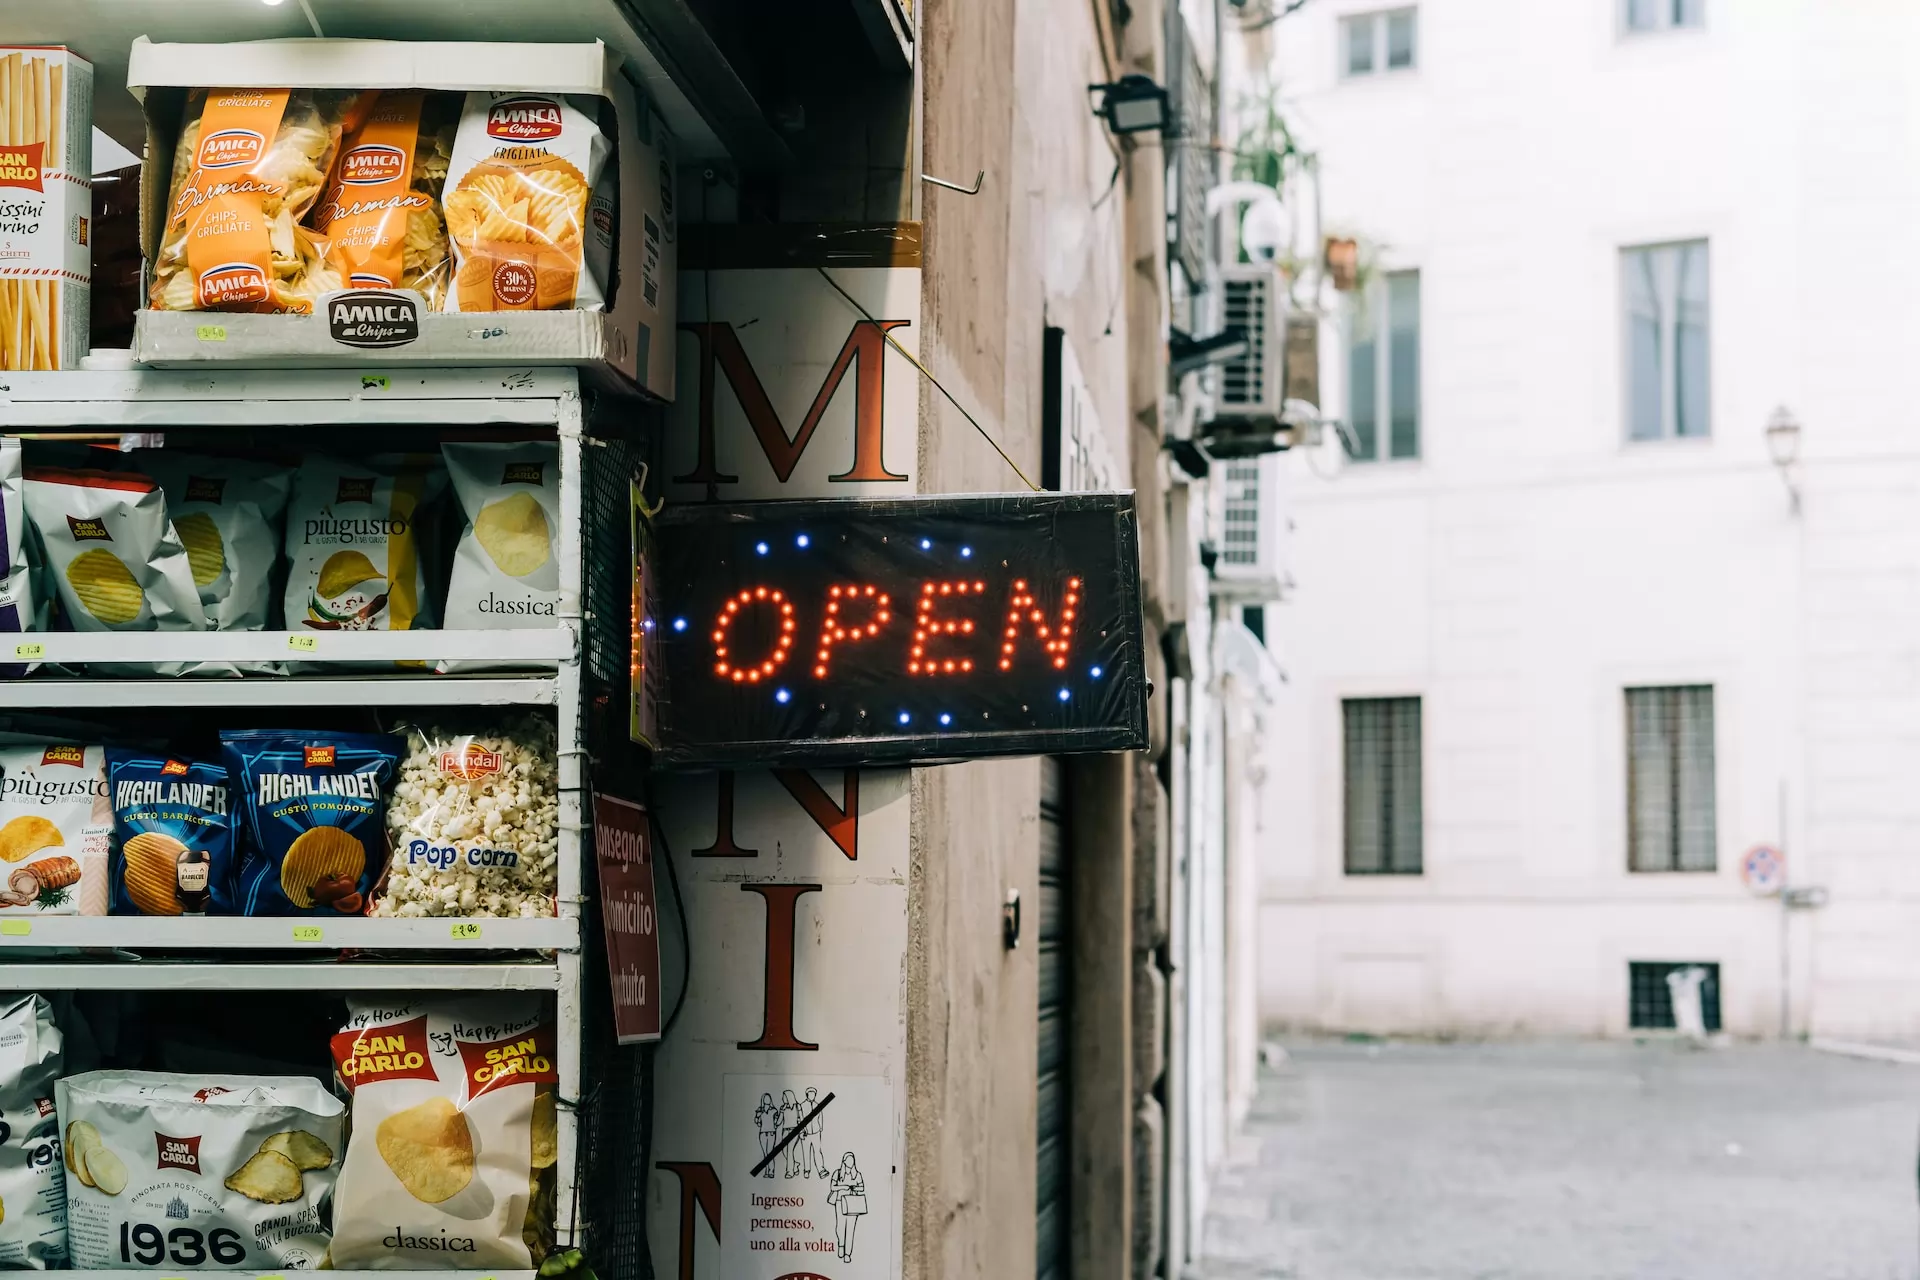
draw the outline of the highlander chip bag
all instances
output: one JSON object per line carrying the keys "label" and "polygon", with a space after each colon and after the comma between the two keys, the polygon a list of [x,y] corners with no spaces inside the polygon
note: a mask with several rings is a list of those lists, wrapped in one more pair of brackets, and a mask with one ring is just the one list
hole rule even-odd
{"label": "highlander chip bag", "polygon": [[449,628],[551,627],[556,622],[560,592],[557,540],[560,532],[558,444],[551,442],[446,444],[441,446],[452,485],[467,521],[456,551],[446,609],[446,623]]}
{"label": "highlander chip bag", "polygon": [[586,272],[589,198],[608,160],[611,144],[597,124],[598,100],[564,95],[480,90],[468,93],[457,133],[443,204],[455,262],[455,286],[445,309],[464,312],[603,308],[606,282]]}
{"label": "highlander chip bag", "polygon": [[326,197],[314,209],[308,223],[326,242],[326,262],[348,289],[410,289],[422,295],[427,311],[443,309],[448,275],[447,230],[439,201],[452,155],[455,111],[443,108],[451,99],[417,91],[382,91],[361,125],[346,138],[329,174]]}
{"label": "highlander chip bag", "polygon": [[343,1139],[343,1104],[316,1079],[298,1077],[197,1075],[133,1071],[96,1071],[67,1077],[57,1083],[58,1120],[64,1136],[69,1250],[74,1269],[316,1269],[329,1246],[324,1210],[333,1190]]}
{"label": "highlander chip bag", "polygon": [[440,493],[446,478],[437,458],[411,456],[363,464],[320,457],[307,458],[296,474],[286,530],[286,550],[291,567],[283,598],[288,630],[430,630],[434,624],[420,526],[426,508]]}
{"label": "highlander chip bag", "polygon": [[55,1107],[55,1082],[63,1072],[62,1035],[54,1023],[52,1005],[41,995],[19,995],[0,1002],[0,1269],[46,1269],[65,1266],[67,1250],[66,1189]]}
{"label": "highlander chip bag", "polygon": [[203,631],[209,628],[188,555],[171,522],[164,493],[152,477],[130,472],[28,468],[25,473],[26,513],[37,529],[69,626],[76,631]]}
{"label": "highlander chip bag", "polygon": [[138,451],[135,464],[160,484],[176,536],[186,551],[190,572],[211,629],[222,631],[265,630],[271,606],[271,582],[283,542],[282,525],[293,476],[286,467],[255,461],[198,456],[164,449]]}
{"label": "highlander chip bag", "polygon": [[550,1246],[557,1131],[553,1091],[558,1081],[555,1027],[537,997],[519,994],[433,1000],[399,995],[386,1001],[349,998],[347,1024],[331,1041],[338,1083],[351,1095],[352,1126],[335,1202],[332,1265],[340,1270],[521,1269],[539,1265]]}
{"label": "highlander chip bag", "polygon": [[147,752],[108,748],[106,754],[114,818],[113,847],[109,865],[111,915],[183,915],[232,914],[232,833],[226,768]]}
{"label": "highlander chip bag", "polygon": [[371,96],[351,91],[217,88],[191,91],[174,157],[166,225],[153,274],[150,303],[155,310],[211,310],[253,312],[311,312],[315,298],[342,287],[341,277],[323,260],[323,244],[299,221],[319,196],[343,132],[363,115]]}
{"label": "highlander chip bag", "polygon": [[[112,819],[102,747],[74,745],[0,746],[0,914],[80,914],[91,887],[105,884]],[[97,903],[86,914],[105,913]]]}
{"label": "highlander chip bag", "polygon": [[243,849],[237,895],[239,913],[250,916],[363,914],[369,890],[385,866],[384,799],[403,749],[402,739],[386,735],[270,730],[223,731],[221,740],[240,819]]}

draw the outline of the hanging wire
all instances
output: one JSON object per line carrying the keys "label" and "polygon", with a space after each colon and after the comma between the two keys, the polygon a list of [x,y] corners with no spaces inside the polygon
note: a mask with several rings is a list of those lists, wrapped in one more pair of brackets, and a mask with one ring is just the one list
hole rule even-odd
{"label": "hanging wire", "polygon": [[685,1003],[692,980],[690,934],[683,896],[671,850],[665,835],[664,824],[659,821],[655,809],[650,778],[646,786],[648,816],[659,852],[659,860],[665,863],[674,899],[681,941],[683,982],[675,1002],[662,1025],[661,1032],[662,1040],[670,1032]]}
{"label": "hanging wire", "polygon": [[[900,344],[889,331],[881,329],[885,342],[911,363],[963,416],[1032,492],[1042,492],[1042,487],[1034,483],[1008,453],[922,362]],[[833,279],[823,267],[815,266],[816,270],[822,278],[870,323],[878,326],[879,322],[867,309]]]}

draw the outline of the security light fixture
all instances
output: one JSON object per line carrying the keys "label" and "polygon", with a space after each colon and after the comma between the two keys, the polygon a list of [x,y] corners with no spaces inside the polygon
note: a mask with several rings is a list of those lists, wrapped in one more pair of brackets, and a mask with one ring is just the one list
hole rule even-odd
{"label": "security light fixture", "polygon": [[1776,409],[1769,419],[1765,428],[1766,443],[1772,463],[1778,470],[1790,496],[1792,511],[1797,515],[1800,510],[1800,493],[1793,474],[1793,468],[1798,459],[1802,432],[1801,424],[1784,405]]}
{"label": "security light fixture", "polygon": [[1168,130],[1171,115],[1168,91],[1144,74],[1128,74],[1113,82],[1088,86],[1089,93],[1098,92],[1103,95],[1094,113],[1107,121],[1109,128],[1118,135]]}

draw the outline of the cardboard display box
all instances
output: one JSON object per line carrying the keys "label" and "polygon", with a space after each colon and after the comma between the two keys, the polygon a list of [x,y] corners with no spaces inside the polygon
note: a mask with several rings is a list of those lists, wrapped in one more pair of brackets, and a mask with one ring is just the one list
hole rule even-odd
{"label": "cardboard display box", "polygon": [[367,290],[332,293],[309,315],[141,310],[136,319],[134,359],[153,366],[295,367],[556,364],[607,367],[656,397],[671,399],[674,394],[676,247],[671,139],[659,114],[636,92],[604,45],[415,42],[309,39],[226,44],[155,44],[141,38],[130,52],[129,87],[141,101],[148,133],[142,173],[141,239],[149,265],[157,259],[168,215],[168,188],[188,89],[210,84],[223,88],[514,90],[599,97],[613,105],[618,201],[610,299],[605,310],[433,312],[409,304],[410,295]]}

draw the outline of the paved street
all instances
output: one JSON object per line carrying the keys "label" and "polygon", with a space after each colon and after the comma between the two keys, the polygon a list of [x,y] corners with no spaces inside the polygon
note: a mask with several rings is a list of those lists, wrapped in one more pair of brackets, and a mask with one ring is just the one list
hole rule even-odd
{"label": "paved street", "polygon": [[1263,1071],[1260,1098],[1214,1196],[1208,1228],[1206,1280],[1588,1280],[1910,1280],[1917,1275],[1916,1133],[1920,1128],[1920,1069],[1838,1058],[1800,1047],[1753,1046],[1698,1051],[1671,1044],[1438,1045],[1290,1042],[1288,1062]]}

